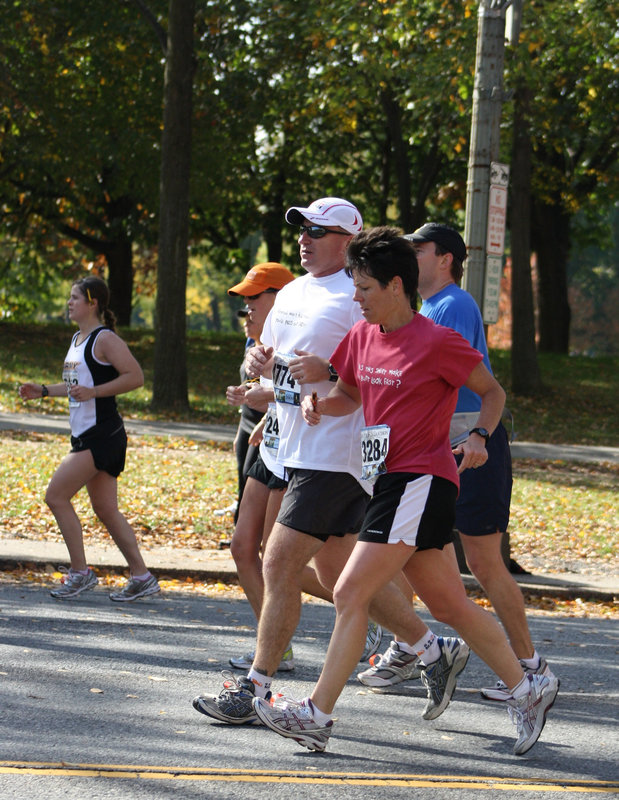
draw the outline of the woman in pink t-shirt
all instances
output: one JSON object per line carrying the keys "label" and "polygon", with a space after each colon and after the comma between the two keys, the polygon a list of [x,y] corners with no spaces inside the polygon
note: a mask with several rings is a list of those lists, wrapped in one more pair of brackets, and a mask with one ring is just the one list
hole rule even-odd
{"label": "woman in pink t-shirt", "polygon": [[[362,651],[370,604],[401,570],[435,618],[453,627],[463,639],[435,637],[430,630],[422,640],[413,640],[416,616],[413,608],[390,629],[417,656],[429,697],[423,718],[434,719],[445,709],[455,688],[456,678],[466,664],[470,646],[510,688],[511,699],[506,701],[519,727],[514,752],[522,755],[536,743],[559,688],[555,676],[526,675],[495,618],[466,597],[452,543],[459,472],[482,465],[487,460],[486,441],[500,420],[506,393],[482,363],[481,355],[458,334],[418,315],[414,309],[418,272],[413,246],[396,229],[382,227],[357,234],[349,245],[347,261],[364,320],[354,326],[330,358],[340,377],[327,397],[306,397],[301,406],[307,424],[319,425],[322,415],[341,416],[354,412],[362,403],[366,424],[361,437],[363,477],[376,482],[359,539],[333,591],[337,617],[322,673],[310,697],[298,703],[254,700],[254,707],[261,720],[273,730],[311,749],[324,750],[333,728],[332,710]],[[457,468],[449,442],[449,425],[460,385],[465,385],[483,399],[478,418],[467,440],[453,451],[463,455]]]}

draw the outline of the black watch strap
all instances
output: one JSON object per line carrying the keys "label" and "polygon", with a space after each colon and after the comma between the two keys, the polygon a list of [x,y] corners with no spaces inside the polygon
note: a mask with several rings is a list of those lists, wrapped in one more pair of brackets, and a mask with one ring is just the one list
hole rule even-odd
{"label": "black watch strap", "polygon": [[490,435],[487,429],[479,427],[475,427],[469,431],[469,435],[475,433],[484,438],[487,446]]}
{"label": "black watch strap", "polygon": [[329,381],[333,382],[337,382],[339,376],[336,370],[330,362],[328,365],[329,377]]}
{"label": "black watch strap", "polygon": [[49,395],[49,391],[46,385],[45,384],[41,384],[41,397],[44,398],[48,396]]}

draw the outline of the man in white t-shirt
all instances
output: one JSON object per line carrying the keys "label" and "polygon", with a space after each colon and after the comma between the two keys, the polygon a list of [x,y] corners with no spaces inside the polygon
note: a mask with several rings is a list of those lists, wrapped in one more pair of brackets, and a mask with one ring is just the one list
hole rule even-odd
{"label": "man in white t-shirt", "polygon": [[[322,584],[332,589],[356,542],[372,487],[361,482],[361,429],[364,423],[361,408],[350,416],[325,418],[323,425],[309,428],[303,420],[299,405],[305,397],[328,392],[331,381],[337,381],[337,375],[328,358],[361,315],[358,304],[353,301],[354,285],[345,271],[346,249],[352,236],[362,230],[362,218],[357,208],[345,199],[326,197],[314,202],[308,207],[291,207],[286,214],[287,223],[299,226],[300,261],[307,274],[281,288],[263,328],[262,345],[249,351],[245,365],[249,375],[272,374],[279,426],[278,461],[287,469],[288,487],[263,557],[264,595],[254,660],[246,678],[227,680],[219,696],[200,695],[192,701],[195,709],[218,720],[236,724],[253,723],[258,718],[251,704],[255,696],[269,697],[271,681],[299,621],[301,605],[301,574],[311,559]],[[397,618],[406,619],[407,641],[415,642],[433,634],[414,613],[409,598],[391,583],[370,608],[372,618],[389,623]]]}

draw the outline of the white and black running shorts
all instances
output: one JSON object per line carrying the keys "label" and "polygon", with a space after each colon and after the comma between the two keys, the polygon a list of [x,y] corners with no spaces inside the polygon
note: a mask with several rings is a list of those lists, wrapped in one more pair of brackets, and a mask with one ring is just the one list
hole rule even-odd
{"label": "white and black running shorts", "polygon": [[392,543],[403,542],[420,550],[441,549],[453,540],[453,530],[455,518],[455,507],[458,490],[455,484],[441,477],[412,473],[391,473],[379,477],[375,483],[373,496],[368,506],[358,541],[382,543]]}

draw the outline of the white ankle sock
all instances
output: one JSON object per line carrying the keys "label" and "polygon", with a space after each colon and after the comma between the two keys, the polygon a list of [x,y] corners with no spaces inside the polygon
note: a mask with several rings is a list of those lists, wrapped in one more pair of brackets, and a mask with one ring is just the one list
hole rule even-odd
{"label": "white ankle sock", "polygon": [[438,660],[440,656],[440,649],[438,643],[438,639],[434,633],[428,629],[426,635],[416,642],[412,647],[413,651],[419,658],[422,664],[427,665],[431,664]]}
{"label": "white ankle sock", "polygon": [[309,707],[316,723],[322,726],[326,726],[328,722],[332,720],[332,716],[321,711],[317,707],[311,700],[310,698],[306,698],[302,703]]}
{"label": "white ankle sock", "polygon": [[261,674],[252,668],[246,677],[253,683],[256,697],[266,698],[267,694],[269,693],[272,681],[271,677]]}
{"label": "white ankle sock", "polygon": [[541,660],[539,655],[535,649],[532,657],[527,659],[520,659],[521,663],[526,666],[530,670],[534,671],[539,668]]}
{"label": "white ankle sock", "polygon": [[408,654],[412,655],[416,655],[416,650],[407,643],[402,641],[395,638],[394,640],[399,649]]}
{"label": "white ankle sock", "polygon": [[521,680],[514,688],[510,690],[510,694],[515,698],[519,698],[529,693],[529,681],[527,676],[525,675]]}

